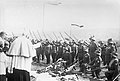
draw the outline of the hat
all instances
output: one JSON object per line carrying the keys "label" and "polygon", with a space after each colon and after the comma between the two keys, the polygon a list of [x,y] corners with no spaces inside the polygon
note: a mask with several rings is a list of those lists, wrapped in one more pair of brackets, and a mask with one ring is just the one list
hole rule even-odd
{"label": "hat", "polygon": [[111,39],[113,38],[110,38],[109,37],[108,42],[113,40]]}
{"label": "hat", "polygon": [[109,44],[113,44],[113,41],[109,41]]}
{"label": "hat", "polygon": [[114,52],[112,54],[113,57],[117,57],[118,55],[118,53]]}
{"label": "hat", "polygon": [[89,38],[91,41],[95,41],[95,37],[91,37]]}
{"label": "hat", "polygon": [[79,44],[83,44],[85,42],[83,40],[79,40],[78,42]]}

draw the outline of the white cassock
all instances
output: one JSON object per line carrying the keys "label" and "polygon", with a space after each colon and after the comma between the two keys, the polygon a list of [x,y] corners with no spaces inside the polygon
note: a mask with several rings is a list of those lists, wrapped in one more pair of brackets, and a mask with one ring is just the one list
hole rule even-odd
{"label": "white cassock", "polygon": [[22,36],[17,38],[16,37],[15,41],[12,42],[14,43],[12,43],[8,52],[8,55],[12,56],[12,58],[10,58],[11,63],[10,64],[9,69],[11,73],[13,68],[23,70],[25,70],[29,72],[31,71],[31,67],[32,57],[34,57],[36,54],[35,49],[34,49],[32,44],[31,41],[24,36]]}

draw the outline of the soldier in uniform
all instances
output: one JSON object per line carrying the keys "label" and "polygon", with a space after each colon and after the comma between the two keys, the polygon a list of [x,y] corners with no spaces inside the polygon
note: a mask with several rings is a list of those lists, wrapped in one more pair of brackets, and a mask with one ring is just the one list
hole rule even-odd
{"label": "soldier in uniform", "polygon": [[105,44],[101,41],[102,42],[98,42],[100,43],[101,53],[101,57],[104,65],[106,65],[105,58],[105,53],[106,55],[105,51],[106,53],[106,48]]}
{"label": "soldier in uniform", "polygon": [[74,59],[76,55],[77,48],[75,44],[75,43],[74,39],[70,44],[71,50],[71,58],[72,56],[71,61],[73,64],[74,60]]}
{"label": "soldier in uniform", "polygon": [[44,60],[45,50],[45,45],[43,41],[41,44],[41,48],[40,46],[41,49],[42,61]]}
{"label": "soldier in uniform", "polygon": [[62,57],[63,60],[66,61],[66,69],[71,63],[71,56],[68,48],[67,47],[63,49],[65,50],[65,51]]}
{"label": "soldier in uniform", "polygon": [[[108,66],[108,70],[109,71],[105,72],[105,76],[107,77],[107,81],[113,81],[113,79],[117,76],[119,72],[118,69],[118,60],[117,56],[118,54],[114,52],[112,55],[112,59],[109,64]],[[119,81],[117,79],[114,81]]]}
{"label": "soldier in uniform", "polygon": [[52,41],[51,53],[53,64],[56,60],[56,55],[57,49],[55,43],[55,41]]}
{"label": "soldier in uniform", "polygon": [[110,62],[112,58],[111,57],[112,53],[115,52],[115,47],[113,45],[113,41],[109,41],[108,39],[108,44],[106,48],[106,52],[105,59],[107,65],[109,65]]}
{"label": "soldier in uniform", "polygon": [[50,62],[50,57],[51,45],[50,45],[48,40],[46,40],[45,49],[45,55],[47,60],[47,64],[51,63]]}
{"label": "soldier in uniform", "polygon": [[37,63],[40,63],[40,59],[41,49],[41,43],[40,45],[37,49],[36,47],[36,53],[37,59]]}
{"label": "soldier in uniform", "polygon": [[112,38],[109,38],[107,42],[108,43],[113,42],[113,45],[115,49],[114,51],[117,52],[117,47],[115,41],[114,43]]}
{"label": "soldier in uniform", "polygon": [[87,47],[89,48],[88,51],[90,55],[91,61],[94,59],[96,54],[95,53],[96,49],[97,51],[97,44],[95,42],[95,38],[89,38],[90,40],[90,45]]}
{"label": "soldier in uniform", "polygon": [[83,60],[84,52],[84,47],[81,41],[77,42],[80,43],[78,45],[76,58],[79,59],[80,66],[81,68],[81,64],[82,62],[81,61]]}
{"label": "soldier in uniform", "polygon": [[84,53],[86,54],[84,54],[81,66],[80,71],[84,73],[87,71],[89,63],[91,63],[90,56],[87,49],[86,51],[85,49]]}
{"label": "soldier in uniform", "polygon": [[93,78],[99,78],[99,74],[101,70],[102,69],[98,69],[96,68],[100,68],[102,63],[102,61],[101,54],[99,50],[96,50],[95,54],[96,56],[92,62],[90,63],[91,67],[91,70],[95,70],[96,71],[92,71],[92,74]]}
{"label": "soldier in uniform", "polygon": [[62,57],[63,53],[63,47],[60,41],[56,43],[58,44],[57,47],[57,53],[56,60],[57,60]]}

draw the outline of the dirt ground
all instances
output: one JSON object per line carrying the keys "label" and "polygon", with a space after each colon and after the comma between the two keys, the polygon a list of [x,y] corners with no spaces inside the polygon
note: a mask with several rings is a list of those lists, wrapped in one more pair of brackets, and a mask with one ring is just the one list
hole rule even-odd
{"label": "dirt ground", "polygon": [[[40,63],[33,62],[32,65],[32,69],[31,70],[36,72],[38,70],[45,68],[45,66],[47,66],[45,63],[45,61],[43,61]],[[93,79],[87,80],[89,79],[85,79],[80,76],[78,77],[82,80],[80,81],[94,81]],[[105,68],[104,70],[102,70],[101,74],[100,72],[101,77],[104,77],[105,76],[104,73],[106,70]],[[86,75],[89,76],[90,79],[92,77],[90,76],[91,74]],[[96,81],[98,80],[94,80]],[[40,78],[40,77],[39,76],[39,78]]]}

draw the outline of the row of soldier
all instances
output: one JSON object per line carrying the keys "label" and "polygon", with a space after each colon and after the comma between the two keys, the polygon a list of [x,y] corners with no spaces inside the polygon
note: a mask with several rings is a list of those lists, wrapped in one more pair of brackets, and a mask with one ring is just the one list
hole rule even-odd
{"label": "row of soldier", "polygon": [[113,39],[109,39],[107,42],[107,44],[106,44],[101,41],[100,40],[97,44],[94,38],[90,38],[90,43],[86,43],[85,41],[80,41],[76,43],[74,40],[70,41],[56,41],[56,42],[54,41],[50,42],[47,38],[45,41],[41,41],[37,42],[41,44],[40,45],[37,49],[36,47],[37,61],[38,62],[40,62],[40,56],[42,56],[42,60],[44,59],[44,55],[46,56],[47,60],[47,64],[49,64],[51,60],[50,58],[50,54],[52,57],[52,61],[54,62],[58,59],[64,56],[66,52],[67,52],[71,53],[69,55],[70,58],[71,56],[70,61],[71,61],[70,63],[74,62],[75,58],[76,59],[82,60],[84,55],[84,51],[87,50],[88,50],[88,52],[90,56],[90,60],[92,61],[95,57],[95,51],[99,49],[101,53],[101,57],[103,61],[104,65],[109,64],[110,58],[110,56],[111,58],[110,53],[115,52],[117,52],[117,49],[115,43],[111,40]]}
{"label": "row of soldier", "polygon": [[[111,38],[107,40],[107,44],[101,41],[100,41],[97,43],[94,37],[89,38],[90,42],[88,43],[84,41],[80,41],[76,43],[74,40],[67,42],[69,41],[60,42],[62,41],[57,42],[53,41],[51,42],[50,43],[48,39],[47,39],[44,41],[40,41],[39,44],[40,42],[40,47],[36,48],[37,60],[38,63],[40,63],[40,55],[43,61],[45,55],[47,62],[45,63],[49,64],[52,60],[53,64],[55,62],[60,58],[63,58],[63,60],[67,61],[66,66],[67,64],[67,68],[68,66],[73,64],[75,62],[73,61],[79,60],[80,66],[79,64],[80,68],[80,71],[84,72],[85,69],[83,68],[87,67],[86,64],[91,65],[89,66],[94,67],[91,69],[97,69],[95,68],[101,67],[102,63],[105,66],[109,66],[110,63],[113,58],[112,58],[117,52],[117,48],[115,42],[113,42],[112,38]],[[95,77],[99,78],[99,74],[101,70],[97,70],[94,72],[96,73],[92,72],[92,76]],[[52,57],[52,59],[51,61],[50,57]]]}

